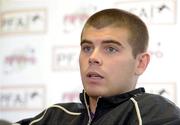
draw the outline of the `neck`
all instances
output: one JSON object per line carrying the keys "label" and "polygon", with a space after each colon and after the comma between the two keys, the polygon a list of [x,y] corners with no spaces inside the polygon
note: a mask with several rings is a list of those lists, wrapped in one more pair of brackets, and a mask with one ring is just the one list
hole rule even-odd
{"label": "neck", "polygon": [[90,109],[92,113],[95,113],[97,105],[98,97],[90,97],[89,100]]}

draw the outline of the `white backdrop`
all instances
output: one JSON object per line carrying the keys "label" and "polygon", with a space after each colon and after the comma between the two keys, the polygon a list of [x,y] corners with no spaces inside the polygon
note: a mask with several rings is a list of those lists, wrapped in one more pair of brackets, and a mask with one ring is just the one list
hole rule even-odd
{"label": "white backdrop", "polygon": [[180,51],[178,47],[180,39],[178,33],[180,32],[178,10],[179,3],[175,0],[92,0],[11,0],[0,0],[0,118],[8,120],[13,122],[25,118],[33,116],[41,111],[45,108],[55,103],[74,101],[78,101],[78,95],[82,90],[81,81],[79,71],[78,60],[80,37],[82,27],[86,19],[93,13],[101,9],[114,7],[127,10],[137,15],[145,21],[149,29],[150,37],[150,44],[149,51],[151,54],[151,61],[147,70],[138,81],[138,86],[144,86],[147,92],[156,93],[168,98],[180,106],[180,99],[179,95],[180,85],[179,87],[180,79],[178,76],[180,67],[180,59],[179,55]]}

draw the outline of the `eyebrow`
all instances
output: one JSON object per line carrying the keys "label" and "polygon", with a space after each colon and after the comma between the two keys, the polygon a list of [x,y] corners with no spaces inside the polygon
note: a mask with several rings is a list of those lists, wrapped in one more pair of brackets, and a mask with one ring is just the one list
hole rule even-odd
{"label": "eyebrow", "polygon": [[[121,46],[123,45],[119,42],[115,40],[105,40],[101,43],[104,44],[115,44],[119,46]],[[89,44],[93,44],[93,42],[89,40],[84,39],[84,40],[81,41],[80,45],[84,44],[85,43]]]}
{"label": "eyebrow", "polygon": [[92,44],[94,43],[89,40],[85,40],[87,39],[83,40],[82,40],[80,44],[81,45],[86,43],[88,44]]}
{"label": "eyebrow", "polygon": [[106,44],[115,44],[119,46],[121,46],[123,45],[119,42],[115,40],[106,40],[101,43]]}

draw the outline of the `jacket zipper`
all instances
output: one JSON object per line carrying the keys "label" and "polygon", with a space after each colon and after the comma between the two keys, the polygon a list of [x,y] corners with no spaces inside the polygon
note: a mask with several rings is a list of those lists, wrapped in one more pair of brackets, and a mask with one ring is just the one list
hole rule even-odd
{"label": "jacket zipper", "polygon": [[83,92],[85,103],[85,104],[87,111],[89,119],[87,125],[90,125],[92,121],[90,113],[89,107],[87,103],[85,92]]}
{"label": "jacket zipper", "polygon": [[87,124],[87,125],[91,125],[92,120],[90,118]]}

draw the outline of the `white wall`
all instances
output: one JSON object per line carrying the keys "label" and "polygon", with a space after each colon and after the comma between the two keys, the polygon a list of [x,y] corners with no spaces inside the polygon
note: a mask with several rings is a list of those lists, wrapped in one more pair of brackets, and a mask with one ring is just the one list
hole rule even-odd
{"label": "white wall", "polygon": [[79,46],[81,29],[85,20],[93,13],[104,8],[117,7],[133,12],[142,18],[148,26],[150,34],[150,44],[149,51],[152,57],[150,64],[147,70],[140,79],[138,86],[144,86],[148,92],[161,94],[174,102],[180,106],[180,99],[179,95],[180,85],[179,87],[180,78],[178,77],[179,71],[180,58],[178,54],[180,50],[178,48],[180,24],[178,14],[178,9],[179,3],[175,0],[107,0],[55,0],[0,0],[0,118],[2,118],[13,122],[28,117],[33,116],[41,111],[46,107],[55,103],[71,101],[78,101],[78,93],[82,91],[81,82],[79,72],[78,62]]}

